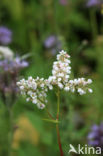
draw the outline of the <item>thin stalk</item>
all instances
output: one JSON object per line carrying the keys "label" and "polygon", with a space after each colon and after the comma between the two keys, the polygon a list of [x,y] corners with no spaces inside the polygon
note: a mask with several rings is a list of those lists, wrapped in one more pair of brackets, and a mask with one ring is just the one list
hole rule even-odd
{"label": "thin stalk", "polygon": [[60,106],[60,91],[58,87],[57,96],[57,119],[59,119]]}
{"label": "thin stalk", "polygon": [[[60,152],[60,156],[61,156],[65,155],[63,153],[61,142],[59,130],[59,126],[57,122],[56,127],[56,129],[58,141],[59,148]],[[60,108],[60,91],[58,87],[57,96],[57,116],[56,120],[59,120],[59,116]]]}
{"label": "thin stalk", "polygon": [[62,148],[60,136],[59,129],[59,127],[57,123],[56,125],[57,136],[58,138],[58,143],[60,152],[60,156],[64,156]]}
{"label": "thin stalk", "polygon": [[41,119],[48,122],[56,123],[56,124],[60,122],[57,120],[44,119]]}
{"label": "thin stalk", "polygon": [[7,141],[8,145],[7,156],[11,156],[12,154],[12,145],[13,131],[13,122],[12,111],[12,107],[10,106],[10,102],[6,97],[4,93],[2,95],[2,99],[5,106],[5,116],[7,120],[8,128],[8,134]]}
{"label": "thin stalk", "polygon": [[54,119],[47,109],[46,110],[50,118],[51,119],[41,119],[47,122],[51,122],[56,124],[56,129],[58,141],[59,148],[60,152],[60,156],[64,156],[61,143],[60,135],[59,128],[59,124],[58,126],[59,122],[59,118],[60,106],[60,92],[59,87],[56,95],[57,95],[57,113],[56,120]]}
{"label": "thin stalk", "polygon": [[13,127],[12,116],[12,112],[11,108],[8,108],[8,118],[9,126],[8,139],[8,156],[11,156],[12,147],[12,143],[13,131]]}
{"label": "thin stalk", "polygon": [[53,116],[51,115],[47,108],[46,109],[47,112],[49,117],[54,120]]}

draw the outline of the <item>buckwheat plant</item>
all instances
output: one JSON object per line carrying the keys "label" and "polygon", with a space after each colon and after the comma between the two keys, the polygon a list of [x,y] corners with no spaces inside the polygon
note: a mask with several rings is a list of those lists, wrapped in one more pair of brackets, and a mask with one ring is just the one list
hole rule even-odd
{"label": "buckwheat plant", "polygon": [[57,102],[57,114],[56,119],[51,115],[49,111],[48,112],[50,119],[43,119],[46,121],[52,122],[56,124],[56,128],[57,132],[58,141],[60,153],[61,156],[63,156],[63,152],[61,143],[60,139],[59,128],[58,124],[59,124],[59,112],[60,102],[60,91],[63,90],[67,92],[73,92],[73,94],[76,90],[80,95],[86,94],[86,92],[92,93],[92,89],[87,87],[89,86],[88,85],[92,83],[92,81],[91,79],[85,80],[85,78],[80,78],[72,80],[70,78],[71,69],[70,65],[71,61],[70,60],[70,56],[63,50],[59,52],[58,56],[57,54],[57,59],[53,64],[52,75],[47,78],[49,79],[40,78],[38,77],[35,79],[30,76],[27,80],[23,79],[18,82],[17,83],[17,84],[19,87],[22,95],[25,95],[27,101],[31,101],[34,104],[40,109],[43,109],[48,106],[47,105],[48,101],[47,100],[47,94],[49,90],[55,90],[56,88]]}

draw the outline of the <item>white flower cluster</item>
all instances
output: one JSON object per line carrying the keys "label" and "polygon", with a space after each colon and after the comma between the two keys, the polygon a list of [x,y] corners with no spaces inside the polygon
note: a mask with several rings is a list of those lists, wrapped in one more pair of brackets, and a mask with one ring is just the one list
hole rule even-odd
{"label": "white flower cluster", "polygon": [[52,85],[56,85],[61,89],[63,89],[66,83],[68,82],[69,76],[71,72],[71,67],[68,65],[71,63],[69,59],[70,57],[66,52],[62,50],[57,56],[57,62],[56,60],[53,64],[52,77],[51,75],[48,79],[48,82],[52,84]]}
{"label": "white flower cluster", "polygon": [[[22,94],[27,96],[27,100],[26,98],[27,101],[32,101],[32,103],[36,104],[39,109],[43,109],[45,106],[45,105],[47,102],[46,98],[47,94],[46,94],[48,90],[48,84],[46,80],[43,79],[45,78],[41,78],[41,80],[38,76],[36,79],[31,78],[33,77],[28,77],[28,80],[23,79],[21,80],[19,81],[21,82],[17,82],[18,87],[19,86],[21,93]],[[50,85],[49,85],[50,87],[52,86]]]}
{"label": "white flower cluster", "polygon": [[69,80],[68,83],[66,83],[64,90],[67,91],[75,92],[76,91],[81,95],[86,94],[86,91],[90,92],[91,93],[92,93],[92,89],[88,88],[88,85],[92,83],[92,80],[90,79],[89,78],[86,82],[85,78],[77,78],[79,79]]}
{"label": "white flower cluster", "polygon": [[14,55],[12,50],[10,48],[2,46],[0,46],[0,59],[3,59],[1,58],[5,59],[12,60]]}
{"label": "white flower cluster", "polygon": [[46,98],[48,90],[52,90],[53,88],[53,86],[59,87],[59,89],[64,89],[65,91],[69,91],[73,92],[76,91],[81,95],[86,94],[86,90],[87,91],[91,93],[92,93],[92,89],[88,88],[88,85],[92,83],[92,80],[90,79],[89,78],[86,82],[85,78],[80,78],[72,80],[69,80],[70,74],[71,73],[70,60],[69,61],[70,56],[64,51],[62,50],[57,56],[57,62],[56,60],[53,64],[52,76],[49,76],[49,78],[45,80],[42,77],[41,80],[38,76],[36,79],[34,79],[31,77],[28,78],[28,80],[23,79],[18,82],[17,83],[20,89],[22,94],[27,95],[27,101],[31,101],[38,106],[38,108],[42,109],[46,106],[45,105],[47,102]]}

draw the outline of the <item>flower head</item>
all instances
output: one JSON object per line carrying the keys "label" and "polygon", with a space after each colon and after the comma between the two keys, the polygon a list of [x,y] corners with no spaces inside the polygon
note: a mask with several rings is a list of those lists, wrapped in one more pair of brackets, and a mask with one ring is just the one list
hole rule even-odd
{"label": "flower head", "polygon": [[66,52],[62,50],[57,56],[57,61],[56,61],[53,63],[52,76],[49,77],[48,80],[52,85],[56,85],[60,88],[62,88],[60,89],[64,88],[64,85],[68,82],[69,76],[71,72],[71,67],[69,66],[70,62],[69,58],[71,57],[66,53]]}
{"label": "flower head", "polygon": [[59,37],[55,35],[52,35],[47,38],[46,39],[44,42],[44,47],[49,50],[51,50],[49,51],[53,54],[51,55],[55,55],[59,49],[60,51],[62,47],[62,43]]}
{"label": "flower head", "polygon": [[10,48],[2,46],[0,46],[0,59],[3,59],[12,60],[14,55],[12,50]]}
{"label": "flower head", "polygon": [[92,89],[88,88],[88,85],[92,83],[92,81],[93,80],[89,79],[87,81],[83,78],[80,78],[72,80],[69,79],[71,71],[70,63],[71,63],[69,58],[71,57],[63,50],[62,51],[61,50],[57,56],[57,60],[53,63],[52,75],[47,79],[41,78],[41,80],[38,76],[36,79],[34,79],[31,77],[30,76],[27,80],[23,79],[18,82],[17,83],[18,87],[19,86],[21,93],[27,96],[27,101],[31,101],[38,106],[38,108],[42,109],[45,107],[45,103],[47,102],[46,98],[48,90],[53,90],[54,87],[56,87],[60,89],[64,89],[65,91],[69,91],[73,92],[76,91],[81,95],[85,94],[86,92],[87,91],[91,93],[92,93]]}
{"label": "flower head", "polygon": [[20,70],[20,69],[28,66],[28,62],[24,60],[23,60],[19,57],[14,57],[14,54],[12,50],[7,47],[0,46],[0,60],[1,58],[0,62],[0,66],[2,70],[7,71],[11,71]]}
{"label": "flower head", "polygon": [[27,96],[27,100],[26,98],[27,101],[32,101],[32,103],[36,104],[39,109],[43,109],[45,106],[45,105],[47,102],[46,98],[47,94],[48,88],[46,80],[43,79],[45,78],[41,78],[37,77],[36,79],[31,78],[33,77],[28,77],[28,78],[27,80],[23,79],[19,81],[21,82],[17,82],[18,87],[19,86],[21,93],[22,94]]}
{"label": "flower head", "polygon": [[91,130],[88,135],[88,143],[90,146],[97,147],[103,147],[103,123],[99,124],[101,125],[96,125],[96,124],[91,127]]}
{"label": "flower head", "polygon": [[93,92],[91,88],[88,88],[88,85],[92,83],[92,80],[90,79],[89,78],[86,82],[85,78],[77,78],[79,79],[69,80],[66,84],[64,90],[67,91],[75,92],[76,91],[81,95],[86,94],[86,90],[87,91],[90,93],[92,93]]}
{"label": "flower head", "polygon": [[101,0],[88,0],[86,6],[89,7],[100,5],[102,2]]}
{"label": "flower head", "polygon": [[7,44],[11,43],[12,39],[12,34],[11,30],[10,30],[7,28],[3,26],[1,26],[0,29],[0,44],[3,45],[9,45]]}
{"label": "flower head", "polygon": [[23,68],[27,67],[28,66],[28,62],[24,60],[22,60],[18,57],[14,58],[16,59],[10,60],[5,59],[0,61],[0,64],[1,70],[7,72],[5,71],[10,72],[14,72],[19,71]]}
{"label": "flower head", "polygon": [[5,103],[5,100],[7,97],[12,99],[12,98],[16,99],[15,97],[18,91],[19,91],[17,86],[16,83],[19,77],[19,76],[21,69],[22,69],[28,66],[28,62],[24,60],[23,61],[20,57],[16,57],[15,59],[12,49],[11,51],[8,47],[2,47],[1,45],[0,50],[0,85],[1,83],[0,87],[0,91],[2,94],[2,98],[4,101]]}

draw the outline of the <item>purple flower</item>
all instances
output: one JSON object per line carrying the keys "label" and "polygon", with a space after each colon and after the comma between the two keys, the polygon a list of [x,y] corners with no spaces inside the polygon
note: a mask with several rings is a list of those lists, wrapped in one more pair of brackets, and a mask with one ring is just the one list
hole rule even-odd
{"label": "purple flower", "polygon": [[24,68],[29,66],[27,65],[29,65],[27,61],[23,60],[21,60],[18,56],[13,63],[13,66],[16,68]]}
{"label": "purple flower", "polygon": [[[29,65],[27,61],[21,59],[20,57],[16,57],[15,59],[9,60],[8,59],[0,60],[0,92],[2,95],[2,99],[4,103],[4,104],[8,104],[5,102],[9,100],[8,99],[8,98],[12,100],[13,101],[15,99],[16,99],[17,94],[19,91],[18,87],[17,87],[16,83],[18,80],[20,73],[21,69],[22,69],[28,66]],[[10,103],[12,104],[14,102]],[[6,98],[6,101],[5,100]]]}
{"label": "purple flower", "polygon": [[55,35],[52,35],[47,38],[46,39],[44,42],[44,47],[50,51],[53,55],[55,55],[57,51],[62,49],[62,43],[59,37]]}
{"label": "purple flower", "polygon": [[1,26],[0,29],[0,44],[3,45],[9,45],[7,44],[11,43],[12,39],[12,34],[11,30],[10,30],[7,28],[3,26]]}
{"label": "purple flower", "polygon": [[93,125],[91,129],[96,132],[99,130],[99,126],[97,125]]}
{"label": "purple flower", "polygon": [[88,0],[86,6],[89,7],[100,5],[102,2],[101,0]]}
{"label": "purple flower", "polygon": [[49,36],[45,41],[44,44],[46,48],[52,48],[55,44],[56,40],[57,42],[57,37],[52,35],[53,36]]}
{"label": "purple flower", "polygon": [[88,143],[89,145],[95,147],[95,146],[99,146],[99,144],[98,140],[93,140],[95,141],[90,140]]}
{"label": "purple flower", "polygon": [[68,1],[67,3],[67,0],[59,0],[60,4],[63,5],[67,5]]}
{"label": "purple flower", "polygon": [[0,62],[0,67],[2,67],[2,70],[5,71],[13,71],[11,72],[18,70],[19,70],[28,66],[29,65],[27,61],[23,60],[22,60],[18,57],[16,57],[15,60],[6,60],[8,59],[2,60]]}
{"label": "purple flower", "polygon": [[95,146],[103,147],[103,123],[99,124],[101,125],[93,125],[91,128],[91,130],[89,134],[88,135],[88,144],[91,146],[97,147]]}
{"label": "purple flower", "polygon": [[98,137],[98,134],[95,132],[91,132],[90,134],[89,132],[88,139],[93,139],[94,137]]}

